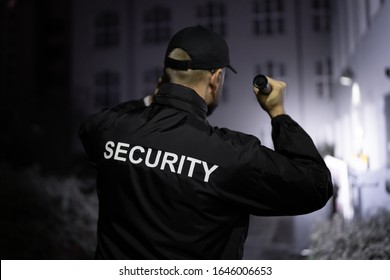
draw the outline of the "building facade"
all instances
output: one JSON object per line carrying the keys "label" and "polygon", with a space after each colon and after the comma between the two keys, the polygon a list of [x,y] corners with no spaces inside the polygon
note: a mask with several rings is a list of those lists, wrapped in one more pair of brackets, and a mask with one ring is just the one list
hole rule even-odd
{"label": "building facade", "polygon": [[286,101],[288,112],[308,130],[316,141],[322,142],[325,134],[319,128],[324,122],[328,123],[333,115],[330,111],[331,94],[330,79],[331,71],[330,48],[330,0],[301,0],[291,1],[281,0],[211,1],[207,0],[187,1],[126,1],[122,0],[110,1],[74,1],[73,91],[76,107],[82,105],[78,110],[83,113],[129,99],[140,98],[153,92],[156,82],[162,71],[165,49],[170,38],[175,32],[186,26],[200,24],[211,28],[223,36],[229,44],[231,53],[231,62],[238,71],[237,75],[228,72],[223,99],[219,108],[210,119],[213,124],[232,128],[263,137],[266,144],[271,144],[268,135],[270,131],[268,119],[256,103],[252,91],[252,78],[260,72],[289,83]]}
{"label": "building facade", "polygon": [[332,46],[332,59],[334,63],[334,69],[332,79],[334,86],[334,97],[335,117],[333,125],[334,144],[336,157],[345,161],[349,167],[351,180],[351,198],[355,211],[355,216],[366,216],[374,213],[380,208],[389,208],[390,202],[390,56],[388,48],[390,44],[390,17],[390,3],[386,0],[353,1],[347,0],[333,1]]}

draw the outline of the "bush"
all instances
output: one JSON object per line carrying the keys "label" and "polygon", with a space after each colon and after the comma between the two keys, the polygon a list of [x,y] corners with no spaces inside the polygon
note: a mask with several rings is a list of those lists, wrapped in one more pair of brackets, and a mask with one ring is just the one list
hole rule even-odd
{"label": "bush", "polygon": [[384,210],[380,210],[374,215],[363,220],[346,222],[339,215],[335,215],[331,220],[318,225],[311,238],[311,258],[316,259],[357,260],[390,259],[390,212]]}
{"label": "bush", "polygon": [[0,182],[0,224],[2,229],[0,233],[0,251],[1,259],[91,259],[96,245],[96,226],[98,210],[97,198],[95,193],[94,180],[90,178],[79,178],[75,176],[62,177],[54,176],[44,176],[38,167],[20,170],[15,169],[5,164],[0,164],[1,169]]}

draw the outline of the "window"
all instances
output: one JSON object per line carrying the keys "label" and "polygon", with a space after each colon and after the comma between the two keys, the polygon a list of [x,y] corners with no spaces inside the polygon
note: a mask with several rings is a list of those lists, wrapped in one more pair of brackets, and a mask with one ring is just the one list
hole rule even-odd
{"label": "window", "polygon": [[330,98],[332,93],[331,86],[332,67],[330,58],[326,58],[325,60],[319,60],[315,63],[314,67],[315,79],[315,84],[317,92],[317,96],[321,98]]}
{"label": "window", "polygon": [[264,63],[255,65],[255,75],[260,74],[264,74],[264,75],[276,78],[286,77],[286,71],[285,64],[283,63],[276,62],[269,60]]}
{"label": "window", "polygon": [[197,13],[196,15],[198,19],[199,24],[212,30],[222,36],[226,36],[225,16],[226,14],[225,8],[225,4],[221,2],[215,2],[211,1],[205,4],[197,6]]}
{"label": "window", "polygon": [[119,46],[120,38],[120,34],[119,30],[120,26],[120,21],[119,16],[117,13],[110,11],[105,11],[97,16],[95,20],[95,40],[94,44],[97,49],[107,49]]}
{"label": "window", "polygon": [[285,16],[284,18],[285,11],[284,0],[255,0],[253,8],[254,14],[253,27],[253,31],[255,35],[260,36],[270,36],[283,34],[286,32],[285,27]]}
{"label": "window", "polygon": [[330,32],[331,26],[331,20],[330,11],[331,13],[330,4],[330,0],[312,0],[311,7],[312,5],[312,27],[315,32],[319,33],[323,33],[323,32],[327,33]]}
{"label": "window", "polygon": [[144,43],[151,44],[157,44],[168,41],[170,39],[171,33],[170,25],[171,19],[171,11],[167,8],[158,6],[148,10],[144,14],[144,19],[143,17],[144,25],[144,35],[143,39]]}
{"label": "window", "polygon": [[119,102],[120,80],[119,73],[112,71],[107,70],[96,73],[95,78],[96,95],[95,96],[95,105],[98,107],[106,107],[115,105]]}

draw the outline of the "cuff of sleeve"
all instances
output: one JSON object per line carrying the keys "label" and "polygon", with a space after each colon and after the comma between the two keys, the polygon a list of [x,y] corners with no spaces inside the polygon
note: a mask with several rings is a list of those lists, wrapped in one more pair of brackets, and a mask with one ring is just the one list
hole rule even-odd
{"label": "cuff of sleeve", "polygon": [[271,119],[271,123],[273,126],[279,124],[281,122],[287,121],[291,121],[292,119],[289,115],[285,114],[281,115],[279,115],[274,118]]}

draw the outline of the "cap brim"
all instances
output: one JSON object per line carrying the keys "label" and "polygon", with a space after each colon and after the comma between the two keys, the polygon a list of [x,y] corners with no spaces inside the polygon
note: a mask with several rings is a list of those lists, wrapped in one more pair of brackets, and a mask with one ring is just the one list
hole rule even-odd
{"label": "cap brim", "polygon": [[236,74],[237,74],[237,72],[232,66],[228,65],[227,67],[231,69],[230,70]]}

